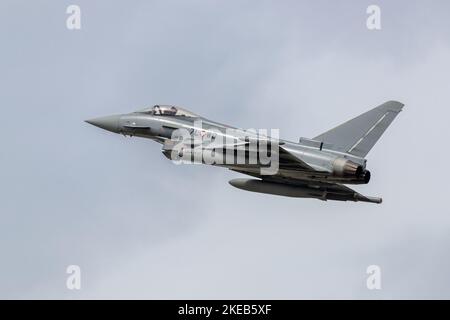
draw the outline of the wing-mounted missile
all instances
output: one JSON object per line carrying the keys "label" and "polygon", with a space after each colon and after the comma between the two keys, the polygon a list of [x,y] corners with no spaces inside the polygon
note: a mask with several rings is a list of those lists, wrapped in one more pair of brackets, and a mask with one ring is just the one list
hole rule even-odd
{"label": "wing-mounted missile", "polygon": [[260,193],[299,198],[313,198],[325,201],[327,200],[348,201],[377,203],[381,203],[383,199],[376,197],[370,197],[362,195],[346,186],[334,184],[318,186],[296,185],[283,184],[274,182],[255,179],[234,179],[229,181],[230,184],[235,187],[243,190]]}

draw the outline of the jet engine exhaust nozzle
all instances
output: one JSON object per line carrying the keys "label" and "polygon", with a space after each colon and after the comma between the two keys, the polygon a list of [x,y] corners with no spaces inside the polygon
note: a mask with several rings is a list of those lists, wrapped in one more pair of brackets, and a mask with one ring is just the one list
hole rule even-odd
{"label": "jet engine exhaust nozzle", "polygon": [[342,158],[337,158],[333,163],[333,173],[339,176],[354,176],[358,177],[362,175],[363,173],[363,167],[360,165],[349,160]]}

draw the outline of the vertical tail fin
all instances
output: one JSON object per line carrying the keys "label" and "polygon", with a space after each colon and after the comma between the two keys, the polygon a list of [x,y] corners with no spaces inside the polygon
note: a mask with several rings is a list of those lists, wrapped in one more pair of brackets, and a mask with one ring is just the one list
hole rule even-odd
{"label": "vertical tail fin", "polygon": [[314,138],[314,140],[326,142],[333,145],[333,148],[339,151],[346,152],[359,157],[365,157],[398,114],[402,109],[405,104],[395,101],[389,101],[379,106],[320,135]]}

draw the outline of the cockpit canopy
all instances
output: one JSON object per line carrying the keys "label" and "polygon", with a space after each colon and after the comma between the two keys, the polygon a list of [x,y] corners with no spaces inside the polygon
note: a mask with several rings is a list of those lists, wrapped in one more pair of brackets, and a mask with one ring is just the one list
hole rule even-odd
{"label": "cockpit canopy", "polygon": [[182,108],[170,105],[156,105],[152,107],[151,107],[138,111],[140,113],[144,113],[156,116],[171,116],[190,117],[197,117],[199,116],[195,114]]}

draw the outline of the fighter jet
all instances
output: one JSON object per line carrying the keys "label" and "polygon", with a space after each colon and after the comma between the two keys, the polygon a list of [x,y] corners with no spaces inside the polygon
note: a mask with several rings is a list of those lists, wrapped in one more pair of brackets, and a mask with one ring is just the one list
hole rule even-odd
{"label": "fighter jet", "polygon": [[283,140],[263,130],[246,130],[233,127],[209,120],[185,109],[171,105],[157,105],[127,114],[114,115],[85,120],[90,124],[115,133],[151,139],[162,145],[162,152],[168,159],[184,163],[200,163],[223,167],[253,177],[234,179],[228,182],[234,187],[249,191],[274,195],[302,198],[313,198],[321,200],[356,201],[381,204],[382,198],[363,195],[344,185],[349,184],[368,184],[372,175],[366,167],[366,156],[387,128],[403,108],[404,104],[396,101],[389,101],[313,138],[300,138],[298,142]]}

